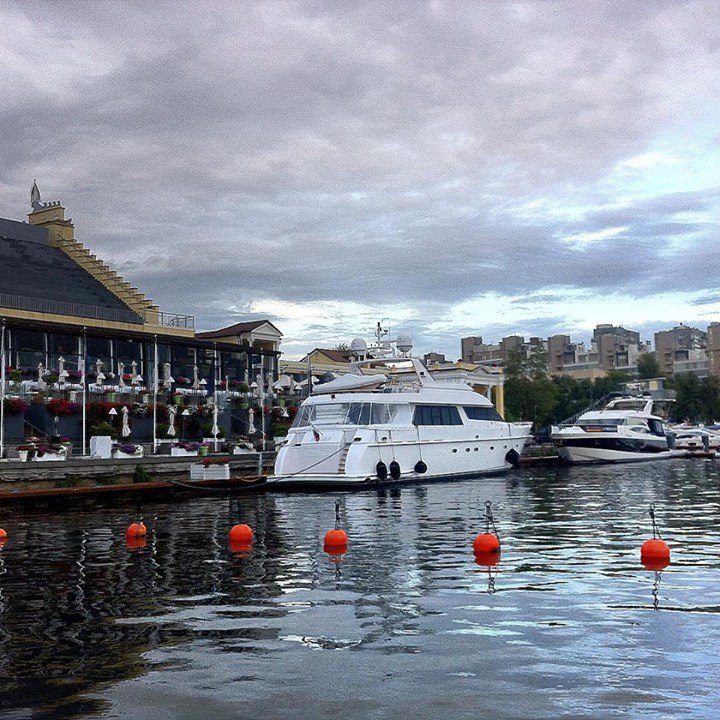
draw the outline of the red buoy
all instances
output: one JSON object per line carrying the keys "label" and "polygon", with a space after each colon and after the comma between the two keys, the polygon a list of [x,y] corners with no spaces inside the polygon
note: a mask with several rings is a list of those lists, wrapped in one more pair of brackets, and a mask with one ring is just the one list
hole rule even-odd
{"label": "red buoy", "polygon": [[126,531],[126,539],[146,537],[147,531],[145,525],[141,522],[135,522],[128,527]]}
{"label": "red buoy", "polygon": [[641,547],[641,561],[650,560],[661,560],[669,562],[670,560],[670,550],[668,545],[663,540],[656,538],[644,541]]}
{"label": "red buoy", "polygon": [[660,570],[667,566],[670,562],[670,550],[668,544],[661,539],[655,517],[655,507],[654,503],[650,505],[649,513],[652,522],[653,538],[644,542],[641,547],[641,562],[646,568],[654,570]]}
{"label": "red buoy", "polygon": [[348,537],[346,532],[340,529],[332,529],[326,533],[324,540],[324,551],[330,554],[342,554],[347,551]]}
{"label": "red buoy", "polygon": [[236,524],[229,530],[229,543],[244,544],[251,543],[253,539],[253,532],[249,525],[243,524]]}
{"label": "red buoy", "polygon": [[475,539],[473,545],[474,552],[476,555],[483,554],[498,554],[500,550],[500,543],[499,539],[496,535],[489,533],[479,533]]}
{"label": "red buoy", "polygon": [[2,528],[0,528],[0,540],[4,540],[7,539],[7,532]]}

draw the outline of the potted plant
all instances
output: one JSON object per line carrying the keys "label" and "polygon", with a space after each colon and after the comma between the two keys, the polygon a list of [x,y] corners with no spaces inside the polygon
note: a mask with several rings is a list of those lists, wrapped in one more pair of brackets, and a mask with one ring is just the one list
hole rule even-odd
{"label": "potted plant", "polygon": [[198,450],[199,452],[199,456],[200,456],[204,457],[208,455],[209,451],[209,443],[204,442],[199,444]]}
{"label": "potted plant", "polygon": [[20,461],[25,462],[34,455],[36,451],[36,446],[32,443],[27,444],[21,444],[16,447]]}
{"label": "potted plant", "polygon": [[239,440],[233,449],[233,454],[242,454],[253,453],[254,449],[251,443],[244,440]]}
{"label": "potted plant", "polygon": [[119,459],[128,458],[139,458],[144,456],[144,449],[142,445],[138,445],[133,443],[114,443],[112,447],[112,456]]}
{"label": "potted plant", "polygon": [[181,442],[171,444],[171,456],[181,457],[184,456],[198,456],[199,444],[197,443],[188,443]]}

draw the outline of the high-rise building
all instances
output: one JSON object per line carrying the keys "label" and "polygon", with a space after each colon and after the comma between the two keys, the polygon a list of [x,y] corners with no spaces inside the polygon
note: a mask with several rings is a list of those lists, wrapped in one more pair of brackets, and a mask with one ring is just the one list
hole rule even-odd
{"label": "high-rise building", "polygon": [[689,365],[695,367],[707,358],[708,334],[696,328],[681,324],[669,330],[655,332],[655,355],[661,371],[664,375],[670,375],[678,371],[682,372]]}

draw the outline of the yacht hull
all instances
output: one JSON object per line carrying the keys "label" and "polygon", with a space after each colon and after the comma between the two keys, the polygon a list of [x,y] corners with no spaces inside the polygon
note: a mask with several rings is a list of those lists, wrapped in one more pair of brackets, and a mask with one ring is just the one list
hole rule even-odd
{"label": "yacht hull", "polygon": [[[418,435],[415,429],[407,431],[407,438],[401,440],[403,432],[380,433],[369,442],[361,435],[359,441],[345,439],[341,430],[337,433],[326,433],[326,442],[314,441],[306,436],[281,448],[276,461],[275,474],[268,479],[268,484],[283,485],[310,485],[323,487],[354,486],[415,482],[442,479],[488,475],[506,471],[517,462],[528,437],[529,426],[515,427],[505,424],[505,434],[483,439],[475,435],[452,439],[430,439],[420,442],[411,438]],[[400,440],[394,442],[384,441],[391,436]]]}
{"label": "yacht hull", "polygon": [[673,453],[669,450],[650,452],[626,451],[610,449],[599,447],[563,446],[558,448],[559,455],[563,461],[573,464],[612,463],[642,462],[670,458]]}

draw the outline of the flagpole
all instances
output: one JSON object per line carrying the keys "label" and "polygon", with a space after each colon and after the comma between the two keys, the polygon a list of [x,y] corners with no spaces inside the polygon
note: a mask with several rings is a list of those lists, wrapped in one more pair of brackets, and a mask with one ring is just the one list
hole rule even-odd
{"label": "flagpole", "polygon": [[4,406],[6,378],[6,356],[5,333],[5,321],[3,318],[2,326],[0,330],[1,334],[0,347],[0,358],[1,362],[0,375],[0,458],[4,457],[4,430],[5,410]]}
{"label": "flagpole", "polygon": [[87,353],[86,328],[83,328],[81,361],[82,365],[81,375],[82,389],[82,444],[81,453],[84,457],[86,453],[86,440],[87,404],[87,379],[86,375]]}
{"label": "flagpole", "polygon": [[153,384],[153,454],[157,454],[157,405],[158,383],[159,376],[158,367],[158,357],[157,334],[154,337],[154,361]]}

